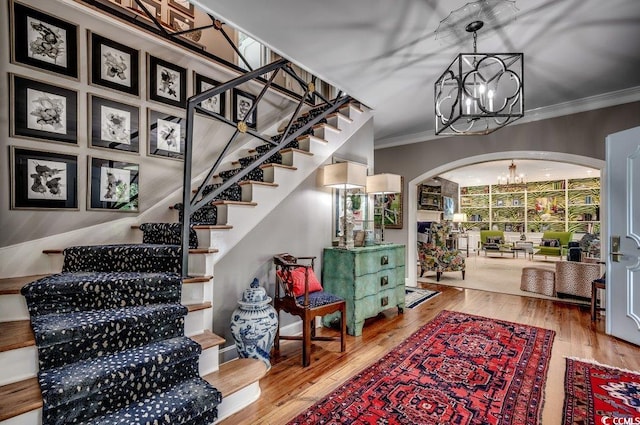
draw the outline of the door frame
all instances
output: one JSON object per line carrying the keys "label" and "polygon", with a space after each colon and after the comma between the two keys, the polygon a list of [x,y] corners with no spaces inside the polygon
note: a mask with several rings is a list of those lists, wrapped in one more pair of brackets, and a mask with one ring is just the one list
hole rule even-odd
{"label": "door frame", "polygon": [[531,151],[509,151],[495,152],[463,158],[426,171],[408,182],[406,194],[407,202],[407,245],[406,249],[407,261],[407,275],[406,286],[412,286],[417,284],[417,251],[416,247],[417,241],[416,227],[417,219],[417,208],[418,204],[417,195],[418,185],[424,181],[454,169],[479,163],[501,160],[517,160],[521,159],[563,162],[589,167],[600,170],[601,185],[600,200],[601,205],[600,216],[600,233],[601,241],[605,241],[609,231],[606,227],[606,207],[607,194],[602,182],[605,175],[605,160],[586,156],[567,153],[529,150]]}

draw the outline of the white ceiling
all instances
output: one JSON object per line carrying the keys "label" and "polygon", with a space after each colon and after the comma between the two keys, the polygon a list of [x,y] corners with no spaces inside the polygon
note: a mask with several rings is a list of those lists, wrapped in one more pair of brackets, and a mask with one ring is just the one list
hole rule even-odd
{"label": "white ceiling", "polygon": [[[516,168],[516,175],[523,176],[526,182],[543,181],[559,179],[565,179],[595,177],[600,177],[600,170],[577,165],[559,162],[536,160],[528,160],[520,159],[514,161]],[[484,162],[460,168],[440,174],[440,177],[456,182],[461,186],[470,186],[492,184],[497,184],[499,176],[507,177],[509,174],[509,166],[512,160],[499,160],[501,161]]]}
{"label": "white ceiling", "polygon": [[[379,147],[425,140],[434,137],[433,84],[458,53],[472,51],[472,38],[453,39],[448,45],[435,38],[435,31],[439,24],[451,11],[464,5],[467,0],[268,0],[193,0],[197,4],[228,23],[241,29],[279,53],[347,92],[373,109],[375,126],[375,146]],[[589,105],[617,104],[640,99],[640,0],[516,0],[518,11],[515,21],[504,27],[490,30],[482,29],[478,34],[478,52],[524,52],[525,120],[562,105],[565,114],[590,108],[581,99],[589,98]]]}

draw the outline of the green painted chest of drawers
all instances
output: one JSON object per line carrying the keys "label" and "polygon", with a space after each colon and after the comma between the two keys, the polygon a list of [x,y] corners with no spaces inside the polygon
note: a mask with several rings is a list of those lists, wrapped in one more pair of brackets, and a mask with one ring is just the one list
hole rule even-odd
{"label": "green painted chest of drawers", "polygon": [[[405,304],[405,245],[386,244],[348,250],[333,248],[326,248],[323,253],[322,282],[325,290],[346,299],[347,332],[351,335],[361,336],[365,319],[376,316],[379,312],[395,306],[401,314]],[[330,315],[323,318],[323,322],[327,327],[337,318]]]}

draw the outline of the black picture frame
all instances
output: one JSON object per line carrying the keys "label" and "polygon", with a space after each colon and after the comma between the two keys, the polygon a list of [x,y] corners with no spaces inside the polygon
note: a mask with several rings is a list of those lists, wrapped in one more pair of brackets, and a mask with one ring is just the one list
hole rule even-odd
{"label": "black picture frame", "polygon": [[[159,21],[161,20],[162,5],[159,0],[141,0],[145,8]],[[133,10],[147,19],[150,20],[148,16],[143,9],[139,6],[135,0],[132,0],[131,5],[131,9]]]}
{"label": "black picture frame", "polygon": [[257,106],[253,111],[249,119],[245,120],[246,113],[256,101],[257,97],[241,90],[234,88],[233,91],[233,104],[232,117],[233,121],[237,123],[244,120],[248,127],[253,129],[257,129]]}
{"label": "black picture frame", "polygon": [[11,62],[44,71],[61,75],[75,80],[79,79],[78,47],[79,27],[72,23],[11,0],[10,5],[11,20]]}
{"label": "black picture frame", "polygon": [[77,144],[77,117],[78,95],[76,91],[9,73],[10,78],[11,120],[11,136],[39,139],[70,144]]}
{"label": "black picture frame", "polygon": [[148,55],[148,70],[149,74],[148,83],[148,96],[150,100],[181,108],[185,108],[186,104],[187,73],[186,69],[156,57],[152,55]]}
{"label": "black picture frame", "polygon": [[107,88],[139,97],[139,81],[140,51],[92,32],[88,31],[89,54],[90,84]]}
{"label": "black picture frame", "polygon": [[192,17],[194,17],[195,12],[195,8],[193,4],[192,4],[187,0],[168,0],[168,5]]}
{"label": "black picture frame", "polygon": [[[226,97],[227,91],[202,102],[198,105],[203,109],[214,114],[226,117]],[[222,84],[220,82],[195,72],[194,73],[194,93],[198,94]]]}
{"label": "black picture frame", "polygon": [[135,106],[98,96],[93,94],[88,94],[88,106],[89,146],[93,147],[111,149],[126,152],[135,153],[139,152],[140,115],[139,108]]}
{"label": "black picture frame", "polygon": [[75,155],[10,146],[11,170],[11,209],[61,209],[78,210],[77,186],[78,172],[77,156]]}
{"label": "black picture frame", "polygon": [[186,134],[186,118],[176,116],[171,114],[148,109],[148,155],[174,159],[183,160],[184,158]]}
{"label": "black picture frame", "polygon": [[88,209],[93,210],[107,210],[123,212],[139,212],[139,164],[117,160],[93,157],[88,156]]}

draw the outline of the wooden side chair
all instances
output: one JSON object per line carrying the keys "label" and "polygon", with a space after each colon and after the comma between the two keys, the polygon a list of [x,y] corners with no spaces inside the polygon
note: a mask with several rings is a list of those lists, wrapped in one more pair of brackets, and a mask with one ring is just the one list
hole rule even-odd
{"label": "wooden side chair", "polygon": [[[591,321],[596,321],[596,312],[600,310],[605,310],[604,304],[602,299],[598,299],[598,289],[606,289],[606,278],[604,273],[600,278],[593,280],[591,284],[592,285],[591,306]],[[598,307],[597,304],[601,304]]]}
{"label": "wooden side chair", "polygon": [[[280,336],[279,327],[276,331],[274,346],[274,355],[279,356],[279,339],[290,340],[301,340],[303,344],[302,360],[304,368],[309,366],[311,357],[311,341],[331,341],[340,339],[342,352],[346,351],[346,303],[344,299],[323,291],[320,283],[315,276],[314,269],[314,263],[315,257],[295,257],[288,254],[280,254],[273,257],[276,270],[276,283],[274,301],[274,306],[279,317],[281,311],[300,317],[302,321],[303,329],[302,336]],[[340,311],[340,337],[316,336],[315,327],[315,318]]]}

